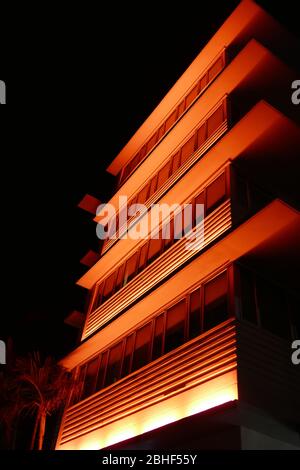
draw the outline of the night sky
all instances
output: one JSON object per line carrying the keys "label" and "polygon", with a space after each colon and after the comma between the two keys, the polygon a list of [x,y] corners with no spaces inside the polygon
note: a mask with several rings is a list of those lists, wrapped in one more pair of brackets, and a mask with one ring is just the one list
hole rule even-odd
{"label": "night sky", "polygon": [[[37,349],[59,357],[75,345],[76,332],[63,323],[64,317],[74,308],[83,309],[85,292],[74,284],[86,269],[78,261],[97,241],[92,216],[75,207],[87,192],[105,202],[115,180],[105,172],[105,168],[167,92],[239,2],[228,0],[208,2],[205,11],[201,11],[202,1],[197,8],[193,2],[184,2],[163,12],[159,3],[150,2],[143,5],[143,10],[137,11],[135,6],[112,5],[109,11],[101,13],[101,8],[72,6],[70,12],[49,11],[50,22],[40,21],[32,38],[21,41],[16,48],[16,53],[2,59],[2,78],[7,81],[9,109],[6,117],[1,116],[2,134],[7,140],[7,154],[2,163],[2,224],[3,248],[2,265],[5,281],[2,292],[4,296],[0,339],[12,335],[16,351],[20,353]],[[291,30],[298,31],[298,20],[293,12],[294,1],[284,2],[285,12],[271,1],[258,2],[267,7],[271,13]]]}

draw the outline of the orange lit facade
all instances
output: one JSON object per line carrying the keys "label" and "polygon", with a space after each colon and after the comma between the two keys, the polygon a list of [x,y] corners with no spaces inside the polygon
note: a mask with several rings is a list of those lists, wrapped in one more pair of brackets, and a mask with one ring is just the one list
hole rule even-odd
{"label": "orange lit facade", "polygon": [[[294,430],[300,423],[300,370],[291,360],[291,342],[300,337],[300,304],[296,275],[299,264],[300,219],[297,198],[300,147],[299,112],[291,101],[291,82],[298,78],[286,60],[290,40],[287,33],[254,2],[245,0],[240,4],[107,169],[118,178],[118,187],[110,202],[117,208],[119,196],[127,196],[129,203],[144,203],[148,210],[137,223],[150,218],[150,206],[155,203],[204,205],[204,221],[199,222],[194,214],[189,233],[195,235],[200,226],[205,230],[201,246],[197,252],[187,250],[185,236],[176,240],[172,223],[170,239],[111,239],[104,242],[100,258],[77,283],[89,291],[89,303],[80,344],[61,362],[82,379],[81,393],[71,397],[64,413],[57,442],[57,449],[211,448],[247,449],[256,448],[300,448],[299,435]],[[165,223],[161,218],[156,227],[159,234]]]}

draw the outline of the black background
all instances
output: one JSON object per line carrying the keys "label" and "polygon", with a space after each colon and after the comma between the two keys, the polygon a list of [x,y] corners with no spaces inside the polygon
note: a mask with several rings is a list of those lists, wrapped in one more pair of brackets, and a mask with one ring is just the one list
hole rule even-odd
{"label": "black background", "polygon": [[[24,13],[16,7],[18,20],[11,26],[2,39],[3,51],[0,65],[1,77],[7,84],[7,107],[1,110],[2,146],[1,154],[2,262],[2,316],[0,330],[0,339],[12,336],[15,350],[20,353],[36,349],[59,356],[74,346],[75,332],[63,323],[64,317],[74,308],[82,309],[85,292],[74,285],[85,270],[79,263],[80,258],[96,243],[95,226],[91,217],[75,206],[86,193],[93,194],[103,202],[108,198],[114,179],[105,172],[105,168],[183,72],[239,2],[230,0],[206,2],[180,2],[177,6],[164,1],[164,11],[160,3],[148,2],[139,7],[135,2],[113,3],[104,11],[101,3],[73,4],[63,10],[61,6],[27,7]],[[297,34],[299,27],[294,1],[276,2],[270,0],[259,2],[290,30]]]}

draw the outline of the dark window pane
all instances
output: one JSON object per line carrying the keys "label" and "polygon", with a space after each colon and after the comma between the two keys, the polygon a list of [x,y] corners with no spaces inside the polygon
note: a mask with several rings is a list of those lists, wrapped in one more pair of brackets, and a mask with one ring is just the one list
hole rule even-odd
{"label": "dark window pane", "polygon": [[207,86],[208,82],[208,73],[207,73],[201,78],[200,83],[200,89],[201,91]]}
{"label": "dark window pane", "polygon": [[159,234],[157,239],[151,238],[149,242],[148,261],[148,263],[150,263],[156,259],[160,254],[162,243],[161,234]]}
{"label": "dark window pane", "polygon": [[131,369],[131,360],[133,351],[134,343],[134,334],[131,334],[131,335],[127,337],[126,342],[124,357],[123,362],[121,377],[124,377],[130,373]]}
{"label": "dark window pane", "polygon": [[138,265],[138,272],[140,272],[146,266],[147,258],[148,243],[146,243],[141,247],[140,251]]}
{"label": "dark window pane", "polygon": [[104,286],[104,282],[101,283],[101,284],[96,287],[96,291],[95,298],[94,302],[93,309],[94,310],[100,306],[102,302],[102,295]]}
{"label": "dark window pane", "polygon": [[84,382],[85,372],[86,368],[86,364],[84,364],[84,365],[80,367],[78,380],[80,385],[80,386],[77,393],[73,397],[72,403],[74,404],[84,398],[83,396]]}
{"label": "dark window pane", "polygon": [[185,100],[184,100],[179,104],[178,109],[178,117],[176,118],[179,118],[182,114],[185,108]]}
{"label": "dark window pane", "polygon": [[226,188],[225,173],[223,173],[216,179],[207,187],[207,191],[206,195],[207,199],[206,212],[207,215],[215,209],[225,200],[226,196]]}
{"label": "dark window pane", "polygon": [[105,382],[105,386],[107,386],[117,381],[120,377],[120,369],[121,365],[122,353],[123,343],[121,342],[117,344],[117,345],[110,349],[106,374]]}
{"label": "dark window pane", "polygon": [[137,253],[135,253],[127,260],[126,265],[124,276],[124,285],[125,285],[134,277],[136,269],[137,261]]}
{"label": "dark window pane", "polygon": [[122,176],[121,181],[125,180],[129,173],[130,168],[129,163],[124,169]]}
{"label": "dark window pane", "polygon": [[183,218],[183,211],[181,211],[175,215],[174,218],[174,241],[176,241],[182,238],[183,232],[183,225],[184,227]]}
{"label": "dark window pane", "polygon": [[212,328],[220,323],[224,321],[228,318],[227,293],[227,273],[225,272],[220,275],[211,281],[205,284],[204,289],[204,309],[203,330],[206,331]]}
{"label": "dark window pane", "polygon": [[147,144],[147,153],[152,149],[157,141],[158,135],[157,131],[149,140]]}
{"label": "dark window pane", "polygon": [[189,93],[186,98],[186,108],[193,102],[197,95],[198,85],[198,83]]}
{"label": "dark window pane", "polygon": [[171,172],[172,174],[179,168],[180,164],[180,151],[179,151],[173,156],[172,161],[172,168]]}
{"label": "dark window pane", "polygon": [[103,388],[105,381],[105,374],[107,363],[108,355],[108,351],[105,351],[101,356],[101,360],[99,369],[97,382],[96,387],[96,391],[101,389],[102,388]]}
{"label": "dark window pane", "polygon": [[175,122],[176,121],[177,109],[168,117],[168,118],[165,123],[165,131],[166,133],[168,129],[169,131],[169,129]]}
{"label": "dark window pane", "polygon": [[187,159],[191,156],[194,151],[195,141],[195,135],[193,135],[183,146],[181,152],[181,165],[184,164]]}
{"label": "dark window pane", "polygon": [[221,56],[212,66],[209,70],[208,72],[209,80],[210,81],[222,70],[223,64],[223,59]]}
{"label": "dark window pane", "polygon": [[253,323],[257,323],[256,308],[255,297],[254,282],[253,278],[252,273],[247,270],[240,268],[240,272],[241,274],[240,278],[241,286],[242,313],[242,318]]}
{"label": "dark window pane", "polygon": [[183,235],[187,235],[191,230],[193,226],[193,206],[192,204],[188,204],[184,207],[183,208]]}
{"label": "dark window pane", "polygon": [[189,338],[191,339],[197,336],[201,333],[201,312],[200,293],[200,289],[198,289],[191,293],[190,297],[190,301],[189,324]]}
{"label": "dark window pane", "polygon": [[157,189],[161,187],[168,178],[169,177],[170,167],[170,161],[168,161],[166,165],[160,170],[158,174],[158,178]]}
{"label": "dark window pane", "polygon": [[257,297],[258,307],[260,316],[261,326],[278,336],[285,338],[290,338],[290,329],[288,311],[285,296],[280,287],[259,278],[256,281]]}
{"label": "dark window pane", "polygon": [[196,225],[202,221],[204,221],[203,220],[205,213],[204,202],[205,198],[204,195],[204,191],[203,191],[198,195],[196,196],[195,201],[195,225]]}
{"label": "dark window pane", "polygon": [[138,195],[137,202],[139,204],[144,204],[144,203],[147,199],[149,187],[149,183],[148,185],[144,186],[142,190],[140,191]]}
{"label": "dark window pane", "polygon": [[88,362],[86,370],[84,385],[83,389],[82,398],[83,399],[89,396],[95,392],[96,383],[97,379],[97,375],[99,363],[99,356],[97,356],[97,357]]}
{"label": "dark window pane", "polygon": [[169,352],[184,343],[185,335],[185,330],[186,308],[186,301],[182,300],[172,307],[167,311],[166,331],[165,338],[165,353]]}
{"label": "dark window pane", "polygon": [[118,290],[122,288],[124,279],[125,265],[125,263],[123,263],[119,268],[118,270],[116,284],[116,290]]}
{"label": "dark window pane", "polygon": [[202,146],[206,139],[207,138],[206,133],[206,123],[205,123],[198,129],[197,133],[196,142],[196,149],[200,148]]}
{"label": "dark window pane", "polygon": [[149,352],[151,337],[151,323],[149,323],[138,330],[136,334],[136,339],[134,351],[132,370],[134,371],[142,367],[149,362]]}
{"label": "dark window pane", "polygon": [[109,298],[112,294],[113,293],[116,276],[116,272],[115,270],[105,281],[105,282],[103,294],[103,298],[102,302],[103,302]]}
{"label": "dark window pane", "polygon": [[145,158],[146,152],[146,145],[144,145],[140,151],[139,154],[139,161],[143,160],[144,156]]}
{"label": "dark window pane", "polygon": [[157,175],[155,175],[152,179],[150,183],[150,187],[149,196],[147,197],[151,197],[155,192],[157,187]]}
{"label": "dark window pane", "polygon": [[155,322],[155,326],[153,342],[152,359],[153,361],[161,356],[163,352],[162,347],[163,349],[163,344],[164,324],[164,314],[162,314],[156,318]]}
{"label": "dark window pane", "polygon": [[164,251],[170,247],[173,243],[174,231],[174,219],[172,218],[169,222],[164,225],[162,231],[162,235],[164,246]]}
{"label": "dark window pane", "polygon": [[223,104],[219,106],[219,108],[208,118],[207,125],[207,132],[209,138],[222,123],[224,119],[223,114]]}
{"label": "dark window pane", "polygon": [[158,140],[164,135],[165,131],[165,126],[164,124],[159,128],[158,133]]}

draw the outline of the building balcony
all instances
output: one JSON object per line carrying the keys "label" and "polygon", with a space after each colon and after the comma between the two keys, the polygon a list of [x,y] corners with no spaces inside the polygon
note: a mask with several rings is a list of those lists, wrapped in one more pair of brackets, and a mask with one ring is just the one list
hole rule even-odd
{"label": "building balcony", "polygon": [[[107,323],[134,302],[143,296],[177,270],[181,266],[195,256],[195,252],[198,254],[224,233],[231,228],[232,223],[231,214],[231,206],[230,199],[226,199],[219,207],[210,214],[184,237],[178,241],[160,256],[120,290],[107,300],[97,309],[90,312],[86,321],[82,337],[83,340]],[[187,249],[187,239],[191,240],[195,239],[199,240],[198,245],[191,249]]]}
{"label": "building balcony", "polygon": [[84,449],[91,448],[93,441],[96,448],[101,448],[156,428],[186,416],[194,414],[206,409],[237,398],[236,328],[234,322],[230,320],[196,339],[163,357],[87,399],[67,409],[62,425],[57,448],[62,449]]}
{"label": "building balcony", "polygon": [[[283,419],[296,422],[300,420],[300,415],[295,416],[295,410],[300,409],[299,404],[300,377],[298,368],[292,365],[290,357],[290,343],[245,321],[231,318],[128,376],[67,409],[64,416],[56,449],[95,449],[104,448],[176,421],[222,404],[238,400],[263,409],[270,413]],[[277,374],[279,362],[281,373]]]}

